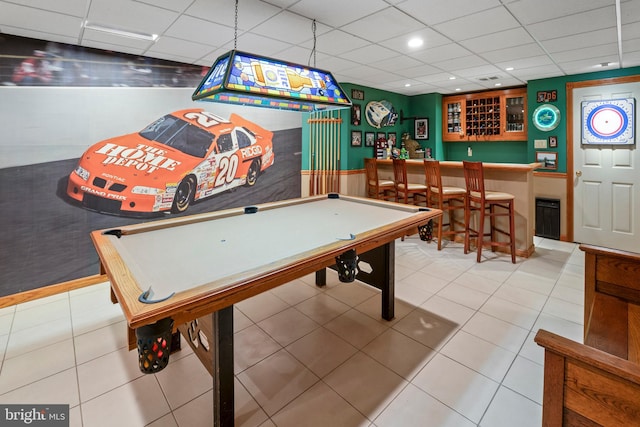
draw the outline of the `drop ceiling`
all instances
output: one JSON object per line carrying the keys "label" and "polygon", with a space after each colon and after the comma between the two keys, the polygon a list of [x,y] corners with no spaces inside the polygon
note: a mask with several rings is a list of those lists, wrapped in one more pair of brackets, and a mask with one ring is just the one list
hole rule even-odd
{"label": "drop ceiling", "polygon": [[[640,0],[239,0],[236,31],[235,0],[0,0],[0,33],[15,35],[198,65],[210,66],[219,55],[233,48],[328,70],[342,83],[353,83],[408,95],[437,92],[447,94],[522,85],[531,80],[640,65]],[[133,39],[84,28],[86,21],[123,30],[159,35],[155,41]],[[410,48],[407,43],[414,36],[423,39],[422,47]]]}

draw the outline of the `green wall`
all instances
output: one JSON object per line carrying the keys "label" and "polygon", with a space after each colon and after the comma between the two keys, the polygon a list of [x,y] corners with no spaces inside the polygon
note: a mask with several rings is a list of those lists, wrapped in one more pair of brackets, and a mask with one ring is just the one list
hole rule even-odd
{"label": "green wall", "polygon": [[[567,123],[566,122],[567,112],[566,83],[610,78],[627,76],[640,74],[640,67],[634,67],[630,68],[620,69],[573,75],[553,78],[534,80],[529,81],[527,87],[527,99],[529,120],[528,135],[527,157],[531,163],[535,160],[535,156],[534,139],[548,139],[548,136],[557,136],[558,142],[557,148],[548,148],[543,151],[554,151],[558,152],[558,167],[557,172],[566,172],[567,132]],[[552,91],[557,90],[557,101],[548,103],[556,106],[560,112],[560,124],[555,130],[548,132],[540,131],[532,124],[531,119],[534,110],[543,103],[537,103],[537,92],[542,91]]]}
{"label": "green wall", "polygon": [[[395,132],[398,139],[398,148],[402,133],[407,132],[414,136],[414,118],[429,118],[429,139],[418,141],[423,148],[431,148],[433,157],[439,160],[467,160],[506,163],[530,163],[535,161],[534,140],[557,136],[558,146],[543,151],[558,151],[558,172],[566,172],[566,111],[566,83],[602,79],[640,74],[640,66],[631,68],[619,69],[529,81],[527,86],[528,136],[527,141],[507,142],[442,142],[442,95],[435,93],[412,96],[408,96],[349,83],[341,83],[342,87],[350,97],[352,89],[364,91],[364,100],[351,100],[355,104],[360,104],[362,113],[361,124],[357,126],[351,125],[351,111],[347,109],[339,110],[339,114],[343,121],[341,129],[341,170],[356,170],[365,168],[363,158],[374,157],[374,148],[365,146],[351,147],[351,130],[361,131],[364,139],[365,132]],[[559,109],[561,117],[560,125],[554,131],[546,132],[538,130],[531,122],[532,113],[541,103],[537,103],[537,92],[557,90],[557,100],[551,103]],[[399,117],[394,126],[377,129],[369,125],[364,116],[364,108],[369,101],[389,100],[403,120]],[[306,113],[303,117],[302,130],[302,170],[309,170],[308,148],[309,133]],[[469,146],[473,152],[471,157],[467,156]]]}

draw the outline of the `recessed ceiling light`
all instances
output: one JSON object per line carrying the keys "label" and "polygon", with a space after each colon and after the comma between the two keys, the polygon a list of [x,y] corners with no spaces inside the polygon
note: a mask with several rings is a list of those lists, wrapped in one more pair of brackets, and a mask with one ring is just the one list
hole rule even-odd
{"label": "recessed ceiling light", "polygon": [[423,44],[423,40],[420,38],[416,37],[411,39],[408,41],[408,46],[412,48],[416,48],[422,46]]}
{"label": "recessed ceiling light", "polygon": [[495,86],[501,86],[501,83],[495,83]]}
{"label": "recessed ceiling light", "polygon": [[610,62],[603,62],[598,65],[601,67],[607,67],[613,64]]}
{"label": "recessed ceiling light", "polygon": [[454,80],[457,78],[455,76],[451,76],[450,75],[449,80]]}
{"label": "recessed ceiling light", "polygon": [[455,91],[459,91],[462,89],[460,88],[456,88]]}
{"label": "recessed ceiling light", "polygon": [[412,86],[411,85],[410,83],[407,83],[403,86],[408,87]]}
{"label": "recessed ceiling light", "polygon": [[514,67],[508,67],[504,70],[509,71],[513,71],[514,69]]}

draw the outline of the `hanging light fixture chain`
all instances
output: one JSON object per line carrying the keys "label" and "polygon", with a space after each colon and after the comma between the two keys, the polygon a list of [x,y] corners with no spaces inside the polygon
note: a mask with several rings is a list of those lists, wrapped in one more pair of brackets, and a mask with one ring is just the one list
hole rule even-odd
{"label": "hanging light fixture chain", "polygon": [[235,17],[234,36],[234,50],[238,49],[237,48],[238,26],[238,4],[239,0],[235,0]]}

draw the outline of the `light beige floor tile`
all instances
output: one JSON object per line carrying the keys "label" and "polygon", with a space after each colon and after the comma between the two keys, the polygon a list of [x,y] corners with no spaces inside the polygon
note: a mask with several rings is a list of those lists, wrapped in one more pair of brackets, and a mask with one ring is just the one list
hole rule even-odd
{"label": "light beige floor tile", "polygon": [[542,423],[542,410],[541,406],[530,400],[504,387],[500,387],[494,399],[489,406],[485,415],[479,425],[481,427],[511,427],[515,426],[522,427],[539,427]]}
{"label": "light beige floor tile", "polygon": [[286,346],[321,326],[313,320],[294,308],[288,308],[258,323],[258,326],[266,332],[277,342],[282,346]]}
{"label": "light beige floor tile", "polygon": [[171,411],[163,395],[160,387],[154,375],[145,375],[135,380],[98,397],[82,404],[82,413],[84,426],[100,427],[127,426],[143,426],[162,417]]}
{"label": "light beige floor tile", "polygon": [[498,388],[499,384],[480,374],[440,354],[434,357],[416,377],[412,383],[446,405],[472,421],[478,423]]}
{"label": "light beige floor tile", "polygon": [[465,306],[474,310],[478,310],[483,305],[490,295],[459,284],[455,282],[454,281],[437,293],[438,296]]}
{"label": "light beige floor tile", "polygon": [[542,312],[539,316],[532,330],[544,329],[580,343],[583,343],[583,319],[581,318],[579,323]]}
{"label": "light beige floor tile", "polygon": [[483,258],[481,263],[477,263],[468,270],[469,273],[493,280],[498,282],[503,283],[509,278],[514,271],[520,267],[524,260],[521,258],[516,258],[517,263],[512,265],[510,256],[506,254],[491,253],[490,251],[483,250]]}
{"label": "light beige floor tile", "polygon": [[363,347],[389,328],[389,326],[381,323],[356,310],[349,310],[349,311],[327,323],[325,327],[352,345],[359,349]]}
{"label": "light beige floor tile", "polygon": [[473,427],[477,425],[461,415],[410,383],[391,403],[374,421],[376,427],[423,427],[427,426],[438,427]]}
{"label": "light beige floor tile", "polygon": [[400,285],[405,286],[409,286],[428,294],[435,294],[445,287],[451,280],[441,278],[434,275],[427,271],[417,271],[399,281],[396,281],[397,287]]}
{"label": "light beige floor tile", "polygon": [[543,295],[548,296],[552,291],[556,283],[556,279],[545,278],[536,273],[531,273],[523,271],[519,269],[512,274],[505,282],[505,285],[523,289]]}
{"label": "light beige floor tile", "polygon": [[520,271],[533,274],[537,274],[541,277],[553,280],[557,280],[561,274],[564,263],[562,261],[558,261],[554,258],[540,257],[533,257],[520,266]]}
{"label": "light beige floor tile", "polygon": [[20,311],[29,310],[38,307],[44,306],[54,302],[69,301],[69,292],[62,292],[60,293],[33,300],[22,303],[16,305],[16,313]]}
{"label": "light beige floor tile", "polygon": [[127,328],[127,322],[123,321],[74,337],[74,343],[77,363],[81,364],[98,357],[123,348],[128,347]]}
{"label": "light beige floor tile", "polygon": [[196,355],[193,354],[167,366],[165,369],[155,374],[170,407],[174,409],[183,405],[189,401],[204,393],[213,387],[213,381],[211,376]]}
{"label": "light beige floor tile", "polygon": [[0,309],[0,316],[11,315],[12,317],[15,313],[16,311],[16,307],[14,304],[13,306],[9,306],[1,308]]}
{"label": "light beige floor tile", "polygon": [[302,425],[309,427],[344,426],[367,427],[371,422],[323,382],[319,382],[271,417],[278,427],[298,427]]}
{"label": "light beige floor tile", "polygon": [[125,348],[118,350],[96,358],[77,366],[78,382],[82,402],[85,402],[105,393],[110,391],[144,375],[139,368],[137,351],[129,351]]}
{"label": "light beige floor tile", "polygon": [[358,352],[350,359],[328,375],[324,380],[328,385],[360,412],[371,420],[375,419],[384,409],[407,384],[404,379],[362,352]]}
{"label": "light beige floor tile", "polygon": [[270,292],[265,292],[245,300],[235,305],[241,312],[254,322],[259,322],[287,308],[289,306],[283,301]]}
{"label": "light beige floor tile", "polygon": [[465,268],[461,268],[458,264],[452,262],[446,259],[441,259],[436,260],[420,270],[420,273],[428,275],[429,277],[442,279],[447,282],[451,282],[463,274],[466,270]]}
{"label": "light beige floor tile", "polygon": [[5,355],[7,359],[14,357],[63,341],[68,340],[72,338],[72,332],[71,321],[69,317],[63,317],[47,323],[46,327],[39,325],[17,331],[10,334]]}
{"label": "light beige floor tile", "polygon": [[455,333],[459,328],[458,324],[422,309],[416,309],[393,326],[394,329],[422,344],[436,350],[440,349]]}
{"label": "light beige floor tile", "polygon": [[584,305],[580,304],[572,303],[562,299],[551,297],[545,305],[542,311],[545,314],[555,316],[578,324],[584,321]]}
{"label": "light beige floor tile", "polygon": [[379,290],[363,283],[357,281],[352,283],[344,283],[340,286],[335,287],[327,290],[327,295],[328,295],[352,307],[353,307],[361,303],[380,292]]}
{"label": "light beige floor tile", "polygon": [[0,374],[0,395],[40,380],[73,367],[75,363],[73,348],[73,341],[69,339],[13,358],[4,360]]}
{"label": "light beige floor tile", "polygon": [[82,420],[81,410],[80,406],[75,406],[77,407],[71,407],[69,413],[69,427],[83,427]]}
{"label": "light beige floor tile", "polygon": [[294,306],[298,310],[321,325],[325,324],[350,309],[349,306],[323,293],[322,293]]}
{"label": "light beige floor tile", "polygon": [[516,354],[502,348],[463,331],[459,331],[444,347],[440,353],[461,364],[489,378],[498,383],[502,381],[516,356]]}
{"label": "light beige floor tile", "polygon": [[316,286],[310,286],[300,280],[295,280],[291,282],[274,288],[271,292],[289,305],[295,305],[320,293]]}
{"label": "light beige floor tile", "polygon": [[537,364],[523,357],[518,356],[515,360],[503,382],[503,385],[541,405],[542,404],[544,371],[543,366]]}
{"label": "light beige floor tile", "polygon": [[299,360],[318,377],[322,378],[357,352],[356,348],[325,328],[319,328],[286,347],[286,350]]}
{"label": "light beige floor tile", "polygon": [[355,309],[388,326],[391,326],[415,309],[415,306],[407,303],[396,296],[394,308],[394,318],[390,320],[386,320],[382,318],[382,298],[380,292],[355,307]]}
{"label": "light beige floor tile", "polygon": [[[582,286],[582,288],[578,289],[569,285],[569,286],[560,283],[558,279],[558,284],[551,293],[551,296],[573,304],[584,305],[584,284]],[[583,283],[585,279],[581,279]]]}
{"label": "light beige floor tile", "polygon": [[108,305],[100,305],[89,310],[75,310],[72,308],[71,316],[73,328],[73,332],[75,336],[81,335],[125,320],[124,316],[121,308],[119,304],[113,304],[109,303]]}
{"label": "light beige floor tile", "polygon": [[0,395],[0,401],[4,404],[24,404],[28,402],[30,404],[67,404],[71,407],[77,406],[80,402],[78,394],[78,380],[76,374],[76,369],[73,367],[64,371],[47,377],[4,394]]}
{"label": "light beige floor tile", "polygon": [[534,310],[540,311],[546,302],[547,296],[539,293],[508,285],[504,285],[499,289],[498,289],[494,295],[501,298]]}
{"label": "light beige floor tile", "polygon": [[183,406],[173,410],[173,415],[179,427],[204,426],[209,426],[213,425],[213,391],[209,391],[192,400]]}
{"label": "light beige floor tile", "polygon": [[178,425],[173,414],[171,413],[170,413],[151,423],[146,426],[147,427],[178,427]]}
{"label": "light beige floor tile", "polygon": [[460,326],[464,325],[473,315],[475,311],[461,304],[440,297],[436,295],[431,298],[421,305],[419,309],[437,315],[454,323]]}
{"label": "light beige floor tile", "polygon": [[[252,427],[265,425],[265,423],[269,423],[268,416],[237,378],[234,381],[234,402],[235,426],[240,427]],[[211,403],[213,398],[212,392],[206,393]],[[193,426],[197,424],[188,424],[184,427]],[[209,410],[210,414],[212,410],[212,403]],[[211,425],[209,422],[207,425]]]}
{"label": "light beige floor tile", "polygon": [[535,343],[534,338],[539,329],[534,328],[530,333],[524,343],[523,346],[518,355],[527,359],[530,361],[542,366],[544,365],[544,349]]}
{"label": "light beige floor tile", "polygon": [[319,378],[286,351],[281,350],[239,374],[238,378],[253,397],[267,414],[271,416],[317,382]]}
{"label": "light beige floor tile", "polygon": [[462,330],[508,350],[513,353],[518,353],[522,345],[528,334],[529,330],[521,328],[512,324],[480,312],[478,312],[463,326]]}
{"label": "light beige floor tile", "polygon": [[23,309],[17,309],[14,318],[11,331],[13,333],[61,319],[70,319],[70,313],[69,302],[68,298],[57,299],[45,304],[30,306]]}
{"label": "light beige floor tile", "polygon": [[480,309],[479,311],[527,330],[530,330],[533,326],[538,317],[539,313],[538,311],[524,307],[518,304],[498,297],[492,296],[487,301]]}
{"label": "light beige floor tile", "polygon": [[233,312],[233,318],[234,334],[250,326],[255,324],[234,305]]}
{"label": "light beige floor tile", "polygon": [[276,352],[282,349],[282,346],[256,325],[254,324],[234,334],[234,371],[236,374],[255,364]]}
{"label": "light beige floor tile", "polygon": [[483,292],[487,294],[492,294],[501,286],[501,282],[492,279],[467,272],[465,272],[455,279],[454,283],[456,283],[478,291]]}
{"label": "light beige floor tile", "polygon": [[395,330],[391,329],[385,332],[362,349],[363,352],[404,378],[409,382],[435,354],[434,350],[418,342]]}
{"label": "light beige floor tile", "polygon": [[14,310],[8,311],[1,311],[5,314],[0,314],[0,335],[8,335],[10,332],[14,317],[15,312]]}

